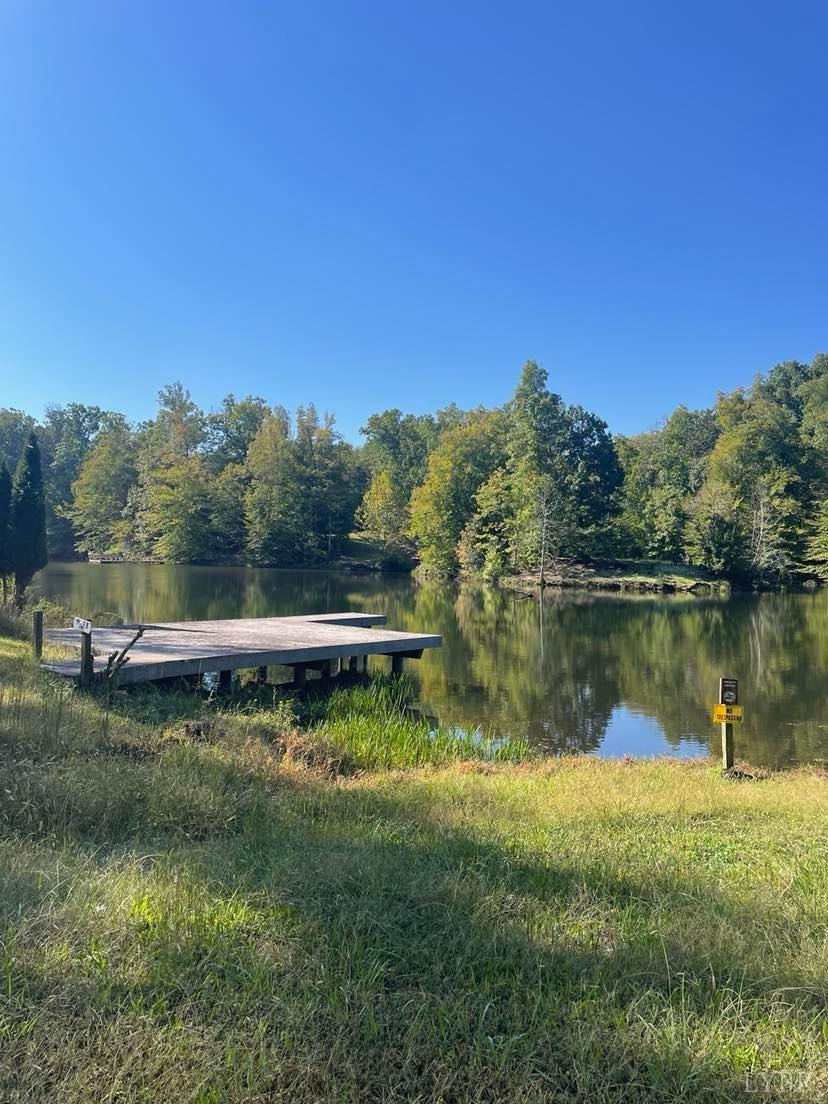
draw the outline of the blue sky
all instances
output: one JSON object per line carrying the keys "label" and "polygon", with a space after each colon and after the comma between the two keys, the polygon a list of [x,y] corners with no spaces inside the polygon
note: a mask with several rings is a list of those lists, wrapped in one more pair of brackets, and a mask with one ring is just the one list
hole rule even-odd
{"label": "blue sky", "polygon": [[0,402],[40,414],[46,402],[87,401],[146,418],[160,385],[180,378],[206,408],[228,393],[255,393],[290,407],[307,400],[333,412],[351,438],[369,412],[393,406],[416,411],[504,402],[528,356],[547,367],[553,389],[601,414],[618,433],[648,428],[680,402],[702,406],[776,362],[828,349],[828,82],[825,78],[828,7],[825,3],[293,3],[168,0],[0,0]]}

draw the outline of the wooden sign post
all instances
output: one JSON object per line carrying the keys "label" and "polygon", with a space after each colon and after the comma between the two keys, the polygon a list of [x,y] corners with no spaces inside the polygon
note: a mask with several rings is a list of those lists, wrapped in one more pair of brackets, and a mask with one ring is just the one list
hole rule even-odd
{"label": "wooden sign post", "polygon": [[80,685],[84,688],[88,688],[92,685],[94,666],[92,647],[92,625],[90,620],[77,617],[73,617],[73,628],[80,629],[81,633]]}
{"label": "wooden sign post", "polygon": [[722,751],[723,766],[725,770],[732,769],[734,762],[734,746],[733,723],[742,723],[743,715],[742,707],[738,703],[738,679],[722,677],[719,681],[719,701],[713,710],[713,721],[721,723]]}
{"label": "wooden sign post", "polygon": [[33,654],[35,660],[40,660],[42,656],[43,638],[43,611],[36,609],[33,613],[33,632],[32,636],[33,646]]}

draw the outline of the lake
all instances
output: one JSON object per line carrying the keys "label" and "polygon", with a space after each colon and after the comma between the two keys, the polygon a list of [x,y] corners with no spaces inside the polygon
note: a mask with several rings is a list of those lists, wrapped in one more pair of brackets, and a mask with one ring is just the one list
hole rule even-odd
{"label": "lake", "polygon": [[719,752],[720,731],[709,719],[721,675],[738,676],[746,723],[736,729],[736,754],[758,765],[778,767],[807,762],[828,763],[828,591],[720,597],[609,595],[567,591],[547,593],[542,602],[493,587],[411,579],[408,575],[354,575],[332,571],[128,564],[54,563],[36,577],[38,592],[66,603],[79,615],[114,612],[129,622],[263,616],[354,610],[385,613],[391,628],[442,633],[445,645],[406,665],[414,677],[420,709],[460,728],[523,736],[550,753],[693,756]]}

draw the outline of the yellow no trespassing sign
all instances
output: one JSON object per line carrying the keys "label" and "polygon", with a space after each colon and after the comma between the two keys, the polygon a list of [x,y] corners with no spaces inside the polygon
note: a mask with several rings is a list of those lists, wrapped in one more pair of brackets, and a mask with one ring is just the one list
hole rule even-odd
{"label": "yellow no trespassing sign", "polygon": [[738,705],[716,704],[712,710],[712,721],[715,723],[724,723],[741,724],[743,721],[743,707]]}

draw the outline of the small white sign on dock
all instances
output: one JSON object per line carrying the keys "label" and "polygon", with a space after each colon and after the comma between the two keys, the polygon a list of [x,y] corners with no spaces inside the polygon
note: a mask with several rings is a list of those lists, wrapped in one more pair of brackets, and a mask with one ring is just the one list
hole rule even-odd
{"label": "small white sign on dock", "polygon": [[72,620],[72,625],[74,629],[77,629],[84,633],[90,634],[92,630],[92,621],[75,616]]}

